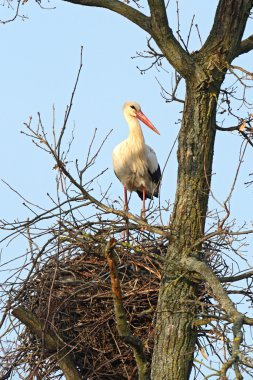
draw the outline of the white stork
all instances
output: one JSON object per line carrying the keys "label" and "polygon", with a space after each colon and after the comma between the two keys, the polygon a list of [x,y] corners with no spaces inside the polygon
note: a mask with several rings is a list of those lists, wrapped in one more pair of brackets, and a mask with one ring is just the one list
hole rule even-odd
{"label": "white stork", "polygon": [[145,199],[147,198],[158,197],[159,191],[159,187],[161,176],[161,172],[154,149],[146,145],[140,124],[138,120],[139,119],[155,132],[160,135],[160,133],[143,113],[139,104],[132,101],[130,102],[126,102],[123,107],[123,113],[129,126],[129,134],[128,138],[115,147],[113,151],[113,166],[115,174],[124,186],[124,210],[128,212],[127,190],[131,191],[136,191],[139,196],[142,200],[142,217],[145,218]]}

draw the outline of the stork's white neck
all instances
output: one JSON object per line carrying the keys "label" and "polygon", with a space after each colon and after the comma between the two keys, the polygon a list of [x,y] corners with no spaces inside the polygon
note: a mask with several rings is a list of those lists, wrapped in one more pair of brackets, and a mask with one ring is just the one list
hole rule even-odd
{"label": "stork's white neck", "polygon": [[144,149],[145,143],[144,137],[142,131],[142,129],[139,122],[137,118],[129,115],[125,115],[125,117],[129,127],[129,133],[128,140],[132,142],[132,145],[136,147],[138,149]]}

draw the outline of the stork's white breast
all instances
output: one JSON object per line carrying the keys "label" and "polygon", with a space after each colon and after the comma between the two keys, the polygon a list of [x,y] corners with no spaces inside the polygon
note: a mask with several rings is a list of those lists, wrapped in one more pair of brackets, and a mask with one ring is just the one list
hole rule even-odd
{"label": "stork's white breast", "polygon": [[125,140],[118,145],[117,145],[113,151],[113,164],[114,170],[117,176],[122,183],[128,190],[132,191],[141,190],[144,188],[148,191],[152,193],[154,186],[151,179],[149,172],[153,173],[157,170],[158,166],[158,162],[155,153],[153,149],[147,145],[140,147],[131,145],[128,140]]}

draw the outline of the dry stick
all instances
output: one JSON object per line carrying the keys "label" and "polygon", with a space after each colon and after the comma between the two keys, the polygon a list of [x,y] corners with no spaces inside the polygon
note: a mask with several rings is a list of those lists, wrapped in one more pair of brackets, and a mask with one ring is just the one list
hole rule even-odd
{"label": "dry stick", "polygon": [[19,299],[19,297],[25,289],[28,282],[39,259],[45,251],[47,247],[55,238],[54,236],[48,240],[43,246],[40,251],[37,255],[33,260],[32,265],[24,281],[22,286],[16,294],[14,298],[7,301],[6,307],[1,319],[0,320],[0,328],[2,327],[8,315],[8,314],[12,307],[13,303]]}
{"label": "dry stick", "polygon": [[250,270],[250,271],[243,273],[242,273],[238,275],[225,277],[220,278],[220,282],[224,283],[227,282],[234,282],[243,280],[251,277],[253,278],[253,270]]}
{"label": "dry stick", "polygon": [[243,131],[239,131],[240,134],[247,140],[249,144],[253,147],[253,143],[249,136]]}
{"label": "dry stick", "polygon": [[80,75],[82,70],[83,62],[83,46],[81,46],[80,59],[80,63],[78,72],[76,80],[69,104],[66,111],[64,121],[56,147],[56,148],[58,152],[58,156],[60,157],[60,151],[61,143],[65,130],[67,126],[69,116],[72,108],[73,102],[74,97],[79,80]]}
{"label": "dry stick", "polygon": [[[165,170],[171,155],[174,149],[174,148],[179,136],[179,131],[173,143],[169,153],[167,157],[161,173],[161,174],[160,187],[162,182],[162,181]],[[160,192],[159,194],[159,211],[161,224],[163,225],[163,222],[161,212],[161,201]]]}
{"label": "dry stick", "polygon": [[[235,188],[241,166],[243,162],[244,157],[247,147],[247,141],[246,143],[243,150],[240,154],[239,161],[235,175],[230,191],[226,199],[223,204],[224,204],[224,207],[226,214],[221,222],[219,223],[218,228],[219,229],[223,229],[223,227],[230,215],[230,206],[227,204],[229,204],[232,197],[233,192]],[[240,151],[242,150],[242,147],[244,143],[244,140],[241,146]]]}
{"label": "dry stick", "polygon": [[19,306],[12,311],[13,315],[17,318],[34,334],[41,339],[44,335],[44,341],[45,347],[48,352],[56,354],[58,364],[63,373],[67,380],[81,380],[82,378],[74,364],[72,356],[65,346],[64,344],[54,332],[48,330],[45,332],[43,331],[44,325],[39,320],[31,311]]}
{"label": "dry stick", "polygon": [[253,78],[253,73],[248,71],[248,70],[245,69],[240,66],[234,65],[230,65],[230,66],[233,70],[235,69],[240,71],[244,73],[249,76],[250,76],[250,80],[251,79]]}
{"label": "dry stick", "polygon": [[239,131],[240,126],[241,128],[241,122],[239,125],[228,127],[221,127],[217,125],[215,127],[217,130],[222,131],[228,131],[230,132],[235,131]]}
{"label": "dry stick", "polygon": [[189,53],[188,48],[188,46],[184,41],[183,37],[181,36],[180,29],[180,20],[179,7],[178,0],[176,0],[177,16],[177,30],[176,32],[178,36],[178,40],[180,40],[186,52]]}
{"label": "dry stick", "polygon": [[[0,20],[1,25],[2,24],[6,24],[11,22],[15,20],[19,15],[19,10],[21,2],[21,0],[18,0],[17,3],[16,11],[14,15],[11,19],[4,20]],[[22,16],[20,17],[25,18],[26,18],[28,17]],[[24,4],[23,2],[22,4]]]}
{"label": "dry stick", "polygon": [[150,364],[147,359],[146,355],[143,348],[143,345],[139,338],[133,335],[130,330],[122,300],[122,295],[120,282],[118,270],[118,262],[117,257],[114,251],[116,240],[112,238],[106,245],[104,253],[110,270],[110,274],[112,293],[115,313],[115,317],[118,331],[120,336],[122,340],[132,348],[135,358],[139,373],[139,380],[150,380]]}
{"label": "dry stick", "polygon": [[196,242],[192,245],[190,249],[192,250],[196,247],[208,240],[209,240],[214,237],[219,236],[225,235],[230,236],[237,236],[242,235],[253,234],[253,229],[248,230],[236,231],[232,231],[227,228],[223,228],[225,229],[219,229],[217,230],[202,236],[202,237],[195,241]]}
{"label": "dry stick", "polygon": [[239,351],[243,336],[242,335],[242,327],[245,322],[244,315],[239,312],[223,288],[220,281],[210,268],[203,262],[193,257],[182,258],[181,264],[190,271],[200,274],[203,279],[208,283],[212,290],[215,298],[218,301],[229,317],[233,325],[232,329],[234,337],[231,357],[225,362],[223,364],[220,371],[220,380],[227,380],[226,374],[227,370],[234,364],[236,376],[236,380],[240,380],[242,379],[241,375],[239,371],[238,364],[240,352]]}

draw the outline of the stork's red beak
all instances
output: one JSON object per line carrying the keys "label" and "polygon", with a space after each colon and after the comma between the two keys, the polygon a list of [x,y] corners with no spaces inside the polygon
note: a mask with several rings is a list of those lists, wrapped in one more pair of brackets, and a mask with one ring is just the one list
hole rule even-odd
{"label": "stork's red beak", "polygon": [[136,115],[139,120],[140,120],[156,133],[160,135],[160,133],[150,121],[143,113],[141,110],[139,110]]}

